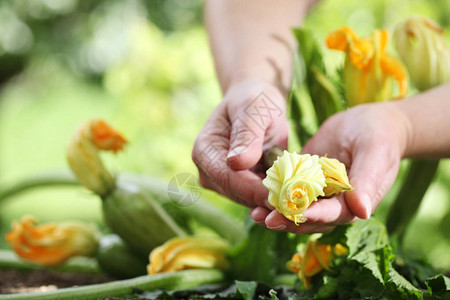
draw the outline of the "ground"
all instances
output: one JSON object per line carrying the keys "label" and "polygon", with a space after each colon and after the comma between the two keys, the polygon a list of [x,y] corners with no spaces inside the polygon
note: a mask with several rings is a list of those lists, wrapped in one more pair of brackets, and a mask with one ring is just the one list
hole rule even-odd
{"label": "ground", "polygon": [[19,293],[45,291],[55,290],[60,288],[93,284],[111,281],[115,279],[105,275],[76,273],[74,272],[59,272],[44,270],[25,271],[19,270],[0,270],[0,294]]}

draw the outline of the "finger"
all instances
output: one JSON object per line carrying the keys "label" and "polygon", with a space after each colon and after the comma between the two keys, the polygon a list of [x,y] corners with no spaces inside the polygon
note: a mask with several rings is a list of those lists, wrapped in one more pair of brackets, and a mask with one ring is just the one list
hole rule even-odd
{"label": "finger", "polygon": [[246,107],[230,107],[229,112],[230,120],[232,124],[230,135],[230,145],[229,152],[227,156],[227,163],[233,169],[249,169],[256,165],[262,156],[264,142],[268,146],[272,146],[283,142],[286,137],[282,132],[287,132],[287,124],[284,110],[276,104],[276,99],[282,99],[282,96],[272,91],[269,98],[268,94],[262,93],[250,101]]}
{"label": "finger", "polygon": [[326,224],[316,223],[302,223],[298,225],[291,221],[285,218],[282,214],[275,210],[267,214],[265,221],[266,227],[273,230],[282,231],[286,231],[299,234],[305,234],[322,233],[331,231],[335,226]]}
{"label": "finger", "polygon": [[267,215],[272,211],[268,209],[263,207],[255,207],[250,211],[250,215],[255,222],[258,223],[265,223],[265,219],[267,216]]}
{"label": "finger", "polygon": [[260,206],[271,208],[267,200],[268,195],[268,191],[262,184],[262,180],[259,176],[248,170],[234,170],[229,167],[226,162],[226,156],[228,149],[226,142],[223,138],[222,134],[218,134],[211,130],[208,136],[199,136],[194,146],[192,157],[199,170],[200,178],[200,183],[207,188],[212,189],[233,200],[249,207]]}
{"label": "finger", "polygon": [[349,208],[357,217],[365,219],[369,218],[373,212],[375,207],[381,199],[395,178],[396,172],[392,170],[399,167],[395,159],[395,155],[392,150],[386,142],[380,140],[377,142],[372,141],[369,146],[368,144],[355,148],[353,160],[349,174],[349,180],[354,189],[345,193],[345,199]]}
{"label": "finger", "polygon": [[259,207],[252,208],[250,211],[250,215],[255,222],[264,226],[265,228],[265,219],[266,217],[270,212],[271,211],[266,208],[262,207],[257,206]]}
{"label": "finger", "polygon": [[227,164],[233,169],[240,170],[253,168],[260,159],[262,155],[262,149],[264,141],[265,132],[265,128],[261,128],[247,116],[242,116],[241,116],[232,121],[230,136],[230,148],[227,154]]}
{"label": "finger", "polygon": [[321,199],[312,203],[304,213],[305,219],[306,217],[308,223],[319,223],[333,225],[337,225],[344,224],[352,222],[356,220],[356,218],[350,210],[347,205],[344,198],[345,193],[332,198],[326,199]]}

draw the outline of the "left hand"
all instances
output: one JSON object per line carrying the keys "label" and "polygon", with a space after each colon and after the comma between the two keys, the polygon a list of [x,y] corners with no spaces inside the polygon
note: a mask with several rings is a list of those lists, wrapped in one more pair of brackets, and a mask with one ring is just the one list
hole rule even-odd
{"label": "left hand", "polygon": [[326,155],[331,158],[336,158],[346,165],[349,176],[349,180],[354,190],[345,192],[328,199],[324,199],[314,202],[304,213],[307,221],[297,226],[276,210],[271,211],[267,208],[259,207],[252,209],[251,216],[258,223],[263,224],[270,229],[305,234],[330,231],[337,225],[348,223],[361,218],[369,218],[395,180],[398,172],[400,161],[404,153],[409,137],[407,121],[403,113],[397,109],[389,102],[384,103],[375,103],[358,106],[330,117],[321,127],[317,133],[305,146],[302,152],[321,156]]}

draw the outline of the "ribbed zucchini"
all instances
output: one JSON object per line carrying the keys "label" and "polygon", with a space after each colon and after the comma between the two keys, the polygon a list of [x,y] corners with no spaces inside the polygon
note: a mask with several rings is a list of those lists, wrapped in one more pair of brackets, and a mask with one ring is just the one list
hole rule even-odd
{"label": "ribbed zucchini", "polygon": [[161,206],[157,201],[155,201],[145,193],[141,191],[137,185],[130,183],[125,183],[117,182],[115,187],[110,194],[102,198],[102,203],[104,218],[107,225],[143,257],[147,257],[151,250],[171,238],[184,235],[183,231],[172,219]]}
{"label": "ribbed zucchini", "polygon": [[104,236],[100,240],[96,256],[98,264],[103,271],[117,278],[122,279],[131,278],[147,274],[146,268],[148,261],[143,259],[134,252],[130,248],[117,234],[109,234]]}

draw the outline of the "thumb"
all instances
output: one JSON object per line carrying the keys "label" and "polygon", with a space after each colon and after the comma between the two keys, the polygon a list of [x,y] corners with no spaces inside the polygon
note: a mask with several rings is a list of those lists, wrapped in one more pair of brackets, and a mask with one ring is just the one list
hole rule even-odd
{"label": "thumb", "polygon": [[229,137],[230,139],[230,145],[227,157],[227,164],[233,169],[240,170],[249,169],[256,165],[262,155],[262,150],[265,134],[265,128],[260,126],[256,123],[247,115],[240,114],[238,117],[232,120]]}

